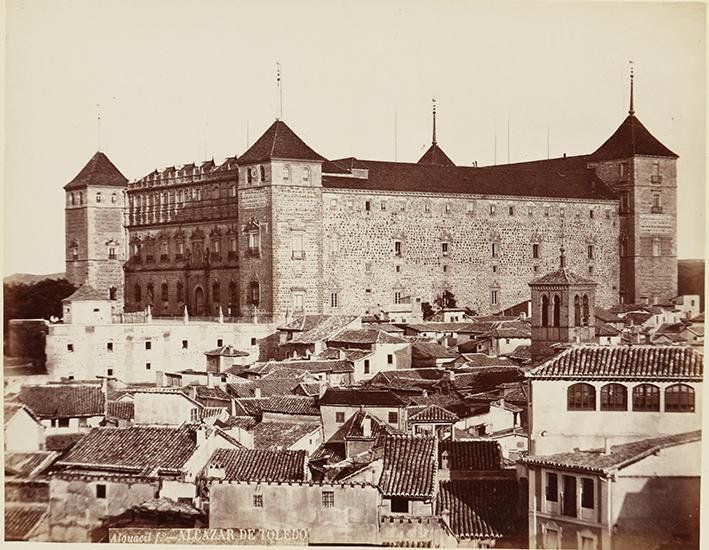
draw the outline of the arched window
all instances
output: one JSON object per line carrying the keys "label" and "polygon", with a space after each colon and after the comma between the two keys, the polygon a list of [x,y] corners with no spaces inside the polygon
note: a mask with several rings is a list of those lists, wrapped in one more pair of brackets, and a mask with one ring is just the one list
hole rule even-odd
{"label": "arched window", "polygon": [[102,199],[102,195],[101,192],[97,192],[96,195],[96,203],[101,203]]}
{"label": "arched window", "polygon": [[116,300],[117,292],[117,291],[116,287],[111,287],[109,290],[109,299],[112,300]]}
{"label": "arched window", "polygon": [[165,281],[161,286],[161,299],[164,303],[165,302],[169,300],[169,289],[168,285]]}
{"label": "arched window", "polygon": [[627,411],[627,388],[621,384],[611,383],[604,385],[601,389],[601,402],[600,407],[602,411]]}
{"label": "arched window", "polygon": [[561,301],[559,296],[555,295],[553,299],[553,327],[560,327],[560,309]]}
{"label": "arched window", "polygon": [[176,287],[176,298],[178,302],[183,302],[184,300],[184,286],[182,282],[178,280]]}
{"label": "arched window", "polygon": [[79,256],[79,246],[77,241],[73,241],[71,245],[71,256],[73,260],[77,260]]}
{"label": "arched window", "polygon": [[659,397],[660,397],[658,387],[650,384],[641,384],[633,388],[633,411],[660,411]]}
{"label": "arched window", "polygon": [[282,179],[284,183],[286,183],[290,182],[291,176],[291,169],[289,165],[287,165],[283,167],[282,174]]}
{"label": "arched window", "polygon": [[249,283],[248,293],[248,297],[247,295],[249,305],[258,305],[260,297],[259,286],[258,281],[253,281]]}
{"label": "arched window", "polygon": [[576,327],[580,326],[581,316],[581,306],[580,299],[578,295],[576,295],[574,299],[574,326]]}
{"label": "arched window", "polygon": [[666,388],[665,393],[665,411],[672,412],[694,412],[695,408],[695,394],[694,390],[691,386],[684,384],[676,384]]}
{"label": "arched window", "polygon": [[136,283],[134,287],[134,299],[136,303],[140,303],[142,299],[142,289],[140,285],[141,284]]}
{"label": "arched window", "polygon": [[112,203],[116,203],[117,201],[117,195],[114,191],[111,196],[111,201]]}
{"label": "arched window", "polygon": [[570,386],[567,391],[567,410],[595,410],[595,405],[596,399],[594,386],[584,383],[578,383]]}
{"label": "arched window", "polygon": [[582,302],[582,322],[583,326],[589,326],[589,302],[588,295],[584,295]]}
{"label": "arched window", "polygon": [[218,281],[214,281],[212,285],[212,302],[216,304],[220,303],[221,299],[221,295],[220,284]]}
{"label": "arched window", "polygon": [[311,174],[310,169],[309,167],[304,167],[302,170],[302,181],[305,182],[309,182]]}
{"label": "arched window", "polygon": [[542,327],[549,327],[549,321],[548,317],[549,311],[549,301],[548,297],[544,294],[541,301],[541,321]]}
{"label": "arched window", "polygon": [[258,181],[264,182],[266,181],[265,168],[263,165],[259,165],[259,172],[260,180]]}
{"label": "arched window", "polygon": [[154,287],[152,283],[147,284],[147,296],[146,296],[148,304],[152,304],[153,303],[154,293]]}

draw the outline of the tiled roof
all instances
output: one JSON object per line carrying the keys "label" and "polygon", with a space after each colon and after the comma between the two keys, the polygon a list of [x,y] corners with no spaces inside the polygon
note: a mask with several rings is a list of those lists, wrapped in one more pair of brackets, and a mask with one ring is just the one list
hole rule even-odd
{"label": "tiled roof", "polygon": [[462,193],[466,194],[561,198],[614,199],[614,195],[610,189],[596,177],[592,170],[580,169],[571,169],[563,172],[558,168],[553,169],[521,167],[499,165],[481,168],[432,165],[365,160],[357,159],[358,163],[368,170],[368,178],[356,178],[334,175],[323,175],[322,182],[324,188],[363,189],[420,192],[431,192],[432,181],[436,183],[436,191],[442,193]]}
{"label": "tiled roof", "polygon": [[450,515],[449,529],[460,539],[493,539],[513,535],[519,532],[520,519],[517,513],[518,485],[515,479],[481,479],[477,480],[442,480],[439,485],[440,489],[436,503],[436,514],[440,515],[447,510]]}
{"label": "tiled roof", "polygon": [[107,401],[107,416],[129,420],[133,419],[135,415],[134,402],[127,400],[121,401]]}
{"label": "tiled roof", "polygon": [[223,420],[221,419],[216,420],[214,424],[216,426],[223,429],[228,430],[232,428],[241,428],[248,431],[252,430],[258,423],[258,420],[250,416],[230,416]]}
{"label": "tiled roof", "polygon": [[546,285],[597,285],[596,282],[578,275],[567,268],[563,267],[539,277],[529,282],[529,286]]}
{"label": "tiled roof", "polygon": [[308,360],[269,361],[264,363],[256,363],[244,373],[266,374],[271,373],[277,370],[286,369],[294,371],[316,373],[346,373],[355,371],[352,364],[345,360],[323,360],[312,359]]}
{"label": "tiled roof", "polygon": [[254,444],[254,448],[276,450],[282,449],[286,450],[303,438],[320,429],[320,422],[284,422],[264,421],[255,426],[252,431]]}
{"label": "tiled roof", "polygon": [[438,405],[432,404],[413,414],[409,414],[408,421],[412,423],[417,422],[456,422],[460,419],[456,415]]}
{"label": "tiled roof", "polygon": [[609,310],[596,306],[594,309],[594,313],[595,317],[605,323],[622,323],[623,319],[618,316],[614,313]]}
{"label": "tiled roof", "polygon": [[303,160],[314,161],[322,161],[326,160],[307,145],[282,121],[276,120],[264,133],[244,154],[239,157],[239,165],[245,165],[273,159]]}
{"label": "tiled roof", "polygon": [[383,468],[379,484],[380,491],[384,497],[405,497],[415,499],[424,499],[433,497],[435,490],[435,483],[437,471],[436,458],[436,439],[432,437],[426,437],[403,435],[387,436],[384,445],[384,455]]}
{"label": "tiled roof", "polygon": [[130,507],[131,512],[147,514],[168,514],[192,517],[200,517],[204,513],[190,504],[179,502],[169,498],[162,497],[160,498],[153,498]]}
{"label": "tiled roof", "polygon": [[[385,437],[389,435],[403,435],[401,431],[397,429],[373,415],[365,411],[359,411],[355,413],[331,439],[340,440],[340,439],[355,440],[375,440],[374,446],[379,446],[383,445]],[[364,422],[367,418],[371,423],[371,432],[369,436],[365,436],[364,431]]]}
{"label": "tiled roof", "polygon": [[[499,470],[502,462],[502,457],[499,444],[497,442],[488,440],[476,440],[458,441],[444,440],[439,443],[439,460],[447,451],[449,460],[449,469],[453,471],[482,471]],[[439,463],[443,465],[442,459]]]}
{"label": "tiled roof", "polygon": [[701,440],[701,430],[690,432],[640,440],[611,446],[608,453],[604,453],[602,449],[567,452],[544,456],[529,456],[523,459],[528,464],[543,466],[549,466],[600,473],[605,473],[622,468],[668,447],[694,442]]}
{"label": "tiled roof", "polygon": [[436,143],[433,143],[420,159],[419,158],[418,164],[423,164],[445,166],[455,166],[455,164]]}
{"label": "tiled roof", "polygon": [[67,434],[51,434],[46,436],[45,446],[47,450],[54,451],[65,452],[75,445],[80,440],[84,437],[85,433],[69,433]]}
{"label": "tiled roof", "polygon": [[297,317],[285,325],[278,326],[278,330],[283,331],[306,331],[313,328],[329,317],[328,315],[314,314],[310,314]]}
{"label": "tiled roof", "polygon": [[471,321],[465,322],[436,322],[414,323],[406,324],[406,328],[414,330],[418,332],[443,332],[468,333],[483,332],[486,328],[478,328],[475,322]]}
{"label": "tiled roof", "polygon": [[577,345],[566,350],[529,372],[528,376],[535,379],[594,379],[687,380],[701,381],[703,377],[703,356],[694,349],[684,346],[661,346],[651,345],[611,346]]}
{"label": "tiled roof", "polygon": [[104,415],[105,398],[101,386],[93,385],[65,384],[37,385],[39,386],[22,386],[20,393],[20,400],[40,418],[80,417],[91,416],[100,416]]}
{"label": "tiled roof", "polygon": [[676,154],[670,150],[654,137],[640,121],[633,115],[628,115],[611,137],[592,154],[590,160],[595,161],[623,159],[638,155],[658,156],[662,157],[679,158]]}
{"label": "tiled roof", "polygon": [[260,449],[217,449],[212,455],[204,472],[208,472],[210,467],[219,466],[224,468],[226,480],[235,481],[301,481],[305,479],[306,451],[276,451]]}
{"label": "tiled roof", "polygon": [[310,396],[319,396],[320,392],[320,383],[299,383],[296,389],[301,390],[303,394]]}
{"label": "tiled roof", "polygon": [[625,324],[630,325],[642,325],[653,318],[653,314],[648,312],[642,311],[635,311],[627,313],[624,317]]}
{"label": "tiled roof", "polygon": [[324,317],[321,321],[314,326],[303,332],[294,334],[293,338],[283,345],[294,344],[312,344],[318,342],[324,341],[331,337],[350,324],[357,319],[357,316],[332,315]]}
{"label": "tiled roof", "polygon": [[597,324],[595,327],[595,332],[596,336],[608,337],[617,336],[621,334],[621,332],[613,326],[604,322],[603,324]]}
{"label": "tiled roof", "polygon": [[109,300],[109,297],[101,293],[89,285],[87,284],[82,284],[76,291],[66,298],[63,299],[62,302],[89,301],[105,301]]}
{"label": "tiled roof", "polygon": [[244,398],[254,397],[258,388],[261,397],[268,397],[278,395],[291,395],[296,387],[300,384],[300,380],[292,378],[286,378],[274,377],[268,375],[260,379],[251,381],[227,384],[226,388],[228,393],[235,397]]}
{"label": "tiled roof", "polygon": [[59,457],[59,453],[52,451],[36,451],[32,452],[5,452],[5,469],[6,475],[9,474],[27,478],[32,477],[41,473],[47,468]]}
{"label": "tiled roof", "polygon": [[5,506],[5,540],[14,541],[28,540],[48,513],[48,509],[46,504],[13,504]]}
{"label": "tiled roof", "polygon": [[446,371],[439,368],[420,368],[416,369],[399,369],[387,371],[380,371],[371,379],[370,383],[374,385],[386,382],[393,382],[400,379],[413,379],[423,381],[437,381],[446,376]]}
{"label": "tiled roof", "polygon": [[388,390],[360,389],[344,389],[328,388],[319,401],[320,406],[327,405],[356,406],[362,405],[367,406],[400,407],[405,406],[407,402],[402,398]]}
{"label": "tiled roof", "polygon": [[239,350],[230,345],[226,345],[215,349],[205,352],[205,355],[210,356],[236,357],[246,357],[250,355],[248,352],[242,351]]}
{"label": "tiled roof", "polygon": [[85,187],[87,185],[123,187],[127,185],[127,179],[102,152],[97,152],[93,156],[77,175],[69,183],[64,186],[64,190],[71,190]]}
{"label": "tiled roof", "polygon": [[317,359],[338,359],[341,353],[344,354],[344,358],[348,361],[353,362],[360,360],[366,357],[371,356],[374,352],[370,350],[351,349],[333,348],[327,348],[316,356]]}
{"label": "tiled roof", "polygon": [[261,404],[261,410],[264,412],[301,415],[316,416],[320,415],[319,409],[314,398],[310,397],[293,395],[283,396],[274,395],[264,400]]}
{"label": "tiled roof", "polygon": [[332,342],[348,344],[394,344],[407,343],[407,340],[390,334],[381,330],[375,329],[351,329],[344,330],[329,338],[328,342]]}
{"label": "tiled roof", "polygon": [[531,360],[531,345],[520,345],[515,348],[507,357],[513,360],[522,361],[526,361]]}
{"label": "tiled roof", "polygon": [[444,346],[437,342],[429,341],[416,341],[412,343],[412,359],[416,360],[439,359],[454,359],[458,357],[458,355],[450,351]]}
{"label": "tiled roof", "polygon": [[149,474],[156,469],[176,470],[182,468],[194,452],[196,444],[196,435],[194,429],[189,427],[174,427],[132,426],[123,428],[94,428],[83,437],[57,464],[66,466],[99,469],[118,469]]}

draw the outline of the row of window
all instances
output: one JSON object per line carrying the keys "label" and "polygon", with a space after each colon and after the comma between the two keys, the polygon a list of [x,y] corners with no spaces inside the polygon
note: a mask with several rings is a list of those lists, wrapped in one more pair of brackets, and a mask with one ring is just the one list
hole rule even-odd
{"label": "row of window", "polygon": [[[664,392],[664,411],[669,412],[695,412],[695,391],[691,386],[684,384],[674,384],[666,388]],[[657,386],[650,384],[640,384],[632,387],[632,411],[660,412],[660,390]],[[596,410],[596,389],[593,385],[585,383],[578,383],[570,386],[567,391],[567,409],[576,411],[583,410]],[[628,388],[622,384],[610,383],[601,387],[600,394],[600,411],[628,411]]]}
{"label": "row of window", "polygon": [[[221,283],[218,281],[214,281],[211,287],[211,297],[213,303],[220,303],[222,298]],[[228,284],[228,300],[230,304],[236,304],[238,300],[238,288],[236,283],[233,281]],[[185,287],[183,282],[179,281],[175,285],[175,297],[177,302],[185,302]],[[162,302],[168,302],[170,291],[168,282],[163,282],[160,287],[160,298]],[[153,304],[155,299],[155,289],[153,283],[148,283],[146,289],[146,303]],[[143,289],[140,283],[135,283],[133,294],[135,303],[141,303],[143,296]],[[197,302],[205,300],[204,292],[200,286],[195,289],[195,301]]]}
{"label": "row of window", "polygon": [[[542,327],[557,327],[561,326],[561,297],[555,294],[551,300],[545,293],[541,299],[541,323]],[[572,326],[576,327],[583,326],[588,326],[590,317],[590,301],[587,294],[574,296],[573,305],[573,309],[574,313]]]}
{"label": "row of window", "polygon": [[[389,424],[398,424],[398,412],[394,411],[389,411],[387,418]],[[346,420],[345,416],[345,412],[341,411],[337,411],[335,414],[335,422],[339,424],[343,424]],[[393,364],[393,355],[389,354],[388,357],[388,364]],[[365,360],[366,367],[365,374],[368,373],[369,367],[369,362]]]}
{"label": "row of window", "polygon": [[[114,342],[106,342],[106,351],[110,352],[114,351]],[[181,341],[181,349],[189,349],[189,341],[185,339]],[[145,350],[152,350],[152,342],[148,340],[144,342],[144,346]],[[74,352],[75,348],[73,343],[67,343],[67,351]],[[223,339],[220,338],[216,340],[216,346],[219,347],[223,346]],[[256,345],[256,339],[252,337],[251,341],[251,345]]]}
{"label": "row of window", "polygon": [[[84,205],[84,195],[81,191],[76,193],[72,192],[70,193],[68,198],[69,204],[73,206],[78,205]],[[102,191],[95,194],[95,203],[102,203],[103,199]],[[114,192],[110,196],[110,202],[115,204],[118,200],[118,194]]]}
{"label": "row of window", "polygon": [[595,520],[596,498],[596,483],[594,478],[571,475],[563,475],[552,472],[546,472],[544,493],[545,501],[544,510],[549,513],[555,513],[570,517],[591,520]]}
{"label": "row of window", "polygon": [[[500,255],[500,243],[497,241],[492,241],[490,250],[492,258],[498,258]],[[538,243],[532,243],[531,254],[533,259],[539,259],[541,256],[541,245]],[[403,245],[402,241],[396,240],[394,243],[394,256],[401,257],[403,253]],[[450,243],[446,242],[441,242],[441,256],[449,256],[450,250]],[[587,247],[587,258],[592,261],[595,257],[595,246],[590,243]]]}
{"label": "row of window", "polygon": [[[260,182],[262,183],[267,181],[265,168],[262,164],[258,166],[254,166],[246,169],[247,183],[251,184]],[[293,169],[289,164],[282,167],[281,177],[283,183],[290,183],[293,177]],[[300,183],[309,183],[311,180],[311,172],[310,168],[306,166],[301,168],[300,173]]]}
{"label": "row of window", "polygon": [[[662,183],[662,177],[660,169],[660,165],[659,161],[653,161],[652,166],[650,180],[651,183],[658,184]],[[627,180],[631,175],[628,162],[621,162],[618,166],[618,173],[621,180]]]}
{"label": "row of window", "polygon": [[[335,505],[334,491],[323,491],[321,495],[321,503],[323,508],[333,508]],[[264,508],[264,499],[262,494],[254,494],[253,496],[252,503],[254,508]]]}

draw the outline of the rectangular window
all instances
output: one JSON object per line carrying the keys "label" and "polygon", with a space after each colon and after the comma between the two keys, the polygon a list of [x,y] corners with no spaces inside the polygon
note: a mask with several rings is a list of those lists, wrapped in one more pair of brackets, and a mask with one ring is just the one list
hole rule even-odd
{"label": "rectangular window", "polygon": [[449,250],[449,244],[447,243],[442,243],[442,255],[444,256],[448,256]]}
{"label": "rectangular window", "polygon": [[409,513],[409,500],[402,498],[391,498],[391,513]]}
{"label": "rectangular window", "polygon": [[108,351],[113,351],[113,344],[112,342],[108,342],[106,345],[107,352]]}
{"label": "rectangular window", "polygon": [[386,211],[386,202],[384,201],[382,201],[380,207],[382,211]]}
{"label": "rectangular window", "polygon": [[581,488],[582,492],[581,499],[581,505],[583,508],[592,509],[594,508],[595,500],[595,488],[594,479],[590,478],[581,478]]}
{"label": "rectangular window", "polygon": [[219,338],[221,339],[217,339],[216,345],[218,346],[216,347],[222,347],[223,345],[223,339]]}
{"label": "rectangular window", "polygon": [[70,344],[67,344],[67,351],[72,352],[74,351],[74,347],[72,343],[68,343]]}
{"label": "rectangular window", "polygon": [[561,217],[565,217],[565,207],[560,207],[559,210],[559,216]]}
{"label": "rectangular window", "polygon": [[367,359],[365,359],[364,362],[364,374],[369,374],[370,372],[370,361]]}
{"label": "rectangular window", "polygon": [[392,365],[393,363],[393,354],[388,354],[387,357],[387,363],[388,365]]}
{"label": "rectangular window", "polygon": [[497,305],[498,303],[498,291],[496,290],[492,290],[491,293],[491,304],[493,305]]}
{"label": "rectangular window", "polygon": [[546,480],[545,499],[549,502],[558,502],[558,476],[556,473],[546,472]]}
{"label": "rectangular window", "polygon": [[628,213],[629,211],[629,195],[627,191],[626,192],[622,192],[620,195],[620,212],[623,213]]}
{"label": "rectangular window", "polygon": [[365,210],[369,212],[370,210],[371,212],[371,202],[369,201],[365,201]]}
{"label": "rectangular window", "polygon": [[152,345],[151,341],[146,341],[145,344],[145,350],[151,350]]}
{"label": "rectangular window", "polygon": [[396,273],[400,273],[401,271],[401,265],[396,265],[395,267],[395,271]]}
{"label": "rectangular window", "polygon": [[489,211],[490,215],[495,215],[496,211],[496,205],[492,204],[489,207]]}
{"label": "rectangular window", "polygon": [[401,302],[401,292],[395,292],[394,295],[394,303],[396,304],[400,304]]}
{"label": "rectangular window", "polygon": [[588,259],[593,259],[594,257],[594,246],[592,245],[588,245],[587,251]]}
{"label": "rectangular window", "polygon": [[97,484],[96,487],[96,498],[99,499],[105,499],[106,497],[106,485],[104,484]]}
{"label": "rectangular window", "polygon": [[331,307],[336,309],[339,305],[339,299],[338,292],[332,292],[331,295]]}
{"label": "rectangular window", "polygon": [[189,346],[188,340],[182,340],[182,349],[188,349],[188,344]]}
{"label": "rectangular window", "polygon": [[63,428],[61,427],[68,428],[70,425],[70,419],[68,418],[59,418],[58,421],[58,427]]}
{"label": "rectangular window", "polygon": [[595,214],[593,209],[589,210],[589,217],[590,219],[594,219],[595,215]]}
{"label": "rectangular window", "polygon": [[577,517],[577,480],[575,476],[563,475],[563,493],[562,514],[569,517]]}
{"label": "rectangular window", "polygon": [[259,495],[253,495],[253,507],[256,508],[263,508],[263,495],[257,494]]}
{"label": "rectangular window", "polygon": [[255,338],[251,338],[251,346],[255,346],[257,343],[257,339]]}
{"label": "rectangular window", "polygon": [[109,368],[108,370],[107,368],[107,376],[111,377],[112,375],[113,377],[113,369]]}
{"label": "rectangular window", "polygon": [[498,243],[494,242],[491,245],[491,254],[493,258],[497,258],[499,253],[499,247]]}
{"label": "rectangular window", "polygon": [[338,423],[344,423],[345,421],[345,413],[343,412],[336,412],[335,415],[335,422]]}
{"label": "rectangular window", "polygon": [[621,180],[627,179],[628,175],[628,163],[626,162],[621,162],[619,166],[619,175]]}
{"label": "rectangular window", "polygon": [[532,247],[532,255],[534,259],[538,259],[539,257],[539,244],[533,244]]}
{"label": "rectangular window", "polygon": [[322,504],[323,508],[333,508],[335,504],[334,501],[334,492],[332,491],[323,491],[322,494]]}
{"label": "rectangular window", "polygon": [[391,410],[388,414],[388,422],[391,424],[397,424],[398,422],[398,412],[392,411]]}
{"label": "rectangular window", "polygon": [[424,212],[429,213],[431,209],[430,203],[426,202],[424,205]]}
{"label": "rectangular window", "polygon": [[397,256],[401,256],[402,254],[402,242],[400,241],[395,241],[394,245],[395,251],[395,255]]}
{"label": "rectangular window", "polygon": [[304,296],[302,293],[297,293],[293,295],[293,308],[295,312],[302,312],[303,310]]}
{"label": "rectangular window", "polygon": [[475,203],[473,202],[468,202],[467,205],[466,210],[467,208],[467,213],[470,214],[474,213],[475,207]]}
{"label": "rectangular window", "polygon": [[661,255],[661,243],[660,239],[657,238],[652,240],[652,255],[656,257]]}
{"label": "rectangular window", "polygon": [[451,212],[451,206],[450,204],[446,204],[445,207],[445,213],[448,214]]}
{"label": "rectangular window", "polygon": [[116,253],[115,248],[111,247],[109,249],[109,259],[116,259]]}
{"label": "rectangular window", "polygon": [[304,234],[301,232],[295,232],[292,236],[292,259],[304,259]]}
{"label": "rectangular window", "polygon": [[145,365],[145,369],[147,370],[151,370],[151,363],[146,363]]}
{"label": "rectangular window", "polygon": [[337,199],[333,198],[332,200],[331,198],[330,204],[331,208],[337,208],[338,203]]}
{"label": "rectangular window", "polygon": [[513,216],[514,214],[514,206],[509,206],[508,208],[508,212],[510,216]]}

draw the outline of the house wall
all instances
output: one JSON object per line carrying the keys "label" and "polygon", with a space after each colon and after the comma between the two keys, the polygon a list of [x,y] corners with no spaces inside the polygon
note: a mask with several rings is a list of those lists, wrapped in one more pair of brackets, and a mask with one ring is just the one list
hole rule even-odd
{"label": "house wall", "polygon": [[[378,489],[372,485],[301,483],[246,483],[242,482],[220,483],[212,482],[209,491],[210,507],[209,528],[295,529],[308,529],[310,544],[332,544],[333,540],[340,544],[378,544],[378,519],[377,508],[380,499]],[[334,492],[334,505],[331,509],[322,506],[323,491]],[[253,497],[256,493],[263,496],[263,508],[253,508]]]}
{"label": "house wall", "polygon": [[135,414],[133,424],[142,424],[179,425],[190,421],[191,417],[191,410],[199,408],[198,405],[188,400],[185,395],[174,393],[139,392],[134,395],[134,406]]}
{"label": "house wall", "polygon": [[[344,412],[344,423],[360,410],[360,406],[321,405],[320,410],[325,441],[329,440],[332,436],[343,424],[335,421],[337,412]],[[396,428],[405,431],[406,429],[406,409],[397,407],[378,407],[362,406],[364,410]],[[389,412],[396,412],[398,417],[396,423],[390,423],[388,418]]]}
{"label": "house wall", "polygon": [[[495,312],[529,299],[529,280],[558,268],[561,218],[560,207],[564,208],[564,239],[570,269],[581,274],[588,274],[588,268],[593,266],[593,278],[599,282],[597,303],[607,306],[616,303],[619,282],[617,202],[434,194],[324,189],[323,194],[323,212],[324,284],[327,289],[340,290],[339,311],[357,313],[377,311],[394,302],[394,294],[430,302],[446,288],[455,294],[458,304],[467,306],[483,314]],[[540,243],[540,259],[532,259],[532,241]],[[586,252],[589,241],[594,243],[596,257],[588,261]],[[492,259],[491,248],[493,240],[499,243],[499,256]],[[394,240],[402,241],[401,257],[394,254]],[[492,290],[498,290],[498,304],[492,304]],[[442,242],[449,243],[448,255],[443,255]],[[323,313],[334,313],[327,303]],[[371,209],[365,210],[365,201],[370,201]],[[595,210],[593,219],[588,215],[591,208]],[[495,205],[495,214],[490,213],[490,205]]]}
{"label": "house wall", "polygon": [[53,426],[51,424],[52,420],[47,418],[40,420],[44,428],[45,435],[57,435],[84,432],[88,432],[91,428],[99,426],[105,417],[101,415],[96,415],[96,416],[76,418],[78,417],[69,418],[69,425],[65,427]]}
{"label": "house wall", "polygon": [[41,423],[36,421],[26,410],[22,409],[14,414],[10,421],[5,423],[4,434],[5,450],[9,452],[27,452],[44,450],[45,446],[45,429]]}
{"label": "house wall", "polygon": [[600,388],[608,382],[590,382],[596,389],[596,411],[567,411],[567,388],[577,381],[553,380],[532,380],[530,436],[531,443],[530,454],[541,455],[570,451],[574,448],[586,449],[603,446],[606,438],[610,444],[627,442],[632,440],[693,431],[701,428],[702,406],[702,383],[687,383],[695,389],[695,412],[664,412],[664,389],[672,383],[650,381],[660,389],[660,412],[650,412],[632,411],[632,387],[642,382],[627,383],[621,381],[628,389],[628,411],[600,411]]}
{"label": "house wall", "polygon": [[[159,481],[121,480],[96,478],[96,479],[83,478],[65,479],[54,476],[50,482],[50,501],[49,510],[50,540],[56,542],[91,542],[91,531],[101,526],[103,518],[109,515],[118,515],[129,507],[143,502],[156,496],[160,486]],[[106,499],[96,498],[96,484],[106,485]]]}
{"label": "house wall", "polygon": [[[71,375],[78,379],[89,379],[99,376],[106,376],[110,368],[113,376],[126,383],[145,382],[155,382],[157,371],[174,371],[190,368],[204,371],[206,363],[204,352],[217,347],[217,340],[221,339],[224,345],[230,344],[251,354],[248,358],[252,363],[259,358],[259,342],[273,332],[273,326],[269,324],[192,322],[186,324],[176,323],[135,323],[96,325],[50,325],[46,341],[47,369],[50,379],[55,380]],[[184,349],[182,343],[185,339],[188,343],[188,348]],[[114,349],[108,350],[108,343],[112,343]],[[151,349],[146,349],[146,342],[150,342]],[[69,351],[68,344],[73,345],[73,351]],[[251,343],[255,337],[256,343]]]}
{"label": "house wall", "polygon": [[112,316],[111,301],[98,301],[82,300],[82,301],[63,302],[64,311],[63,320],[65,324],[85,325],[108,324],[112,322]]}

